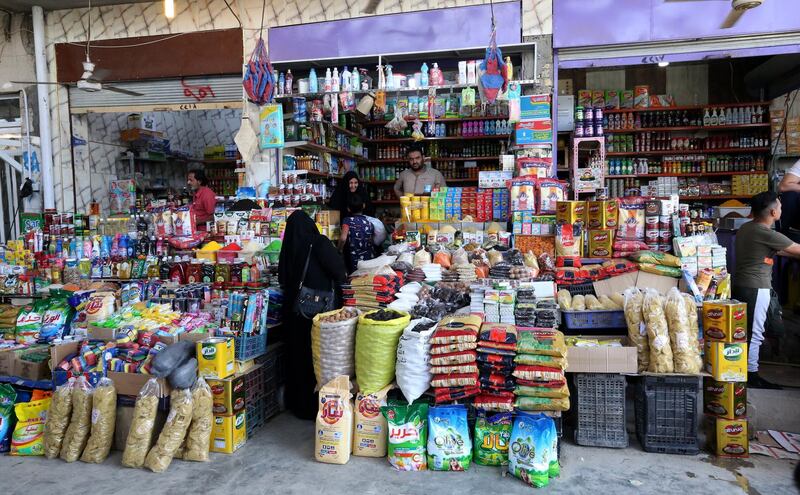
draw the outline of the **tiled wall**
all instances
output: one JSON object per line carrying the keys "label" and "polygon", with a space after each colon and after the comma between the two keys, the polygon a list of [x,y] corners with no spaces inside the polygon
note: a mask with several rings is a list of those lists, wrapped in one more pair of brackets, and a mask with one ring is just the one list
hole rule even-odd
{"label": "tiled wall", "polygon": [[[128,128],[128,113],[99,113],[73,116],[73,132],[83,140],[75,144],[75,179],[77,186],[77,201],[79,208],[95,199],[101,203],[101,207],[107,207],[107,188],[110,180],[130,177],[129,162],[118,160],[119,155],[126,150],[126,145],[119,140],[120,131]],[[164,133],[165,138],[170,140],[171,153],[198,158],[202,158],[205,147],[231,143],[241,123],[241,110],[209,110],[207,111],[163,112],[144,113],[144,117],[153,118],[157,130]],[[143,185],[155,179],[163,179],[168,185],[179,188],[184,186],[187,168],[187,163],[176,162],[165,165],[148,163],[142,167],[143,175],[136,177]]]}
{"label": "tiled wall", "polygon": [[[228,10],[223,0],[176,0],[176,16],[170,23],[163,15],[162,2],[127,4],[92,8],[90,16],[87,9],[58,10],[46,13],[48,50],[47,55],[52,79],[55,80],[54,43],[85,41],[88,21],[91,16],[92,39],[118,38],[233,28],[240,25]],[[88,174],[107,174],[93,168],[101,165],[93,163],[88,155],[91,151],[76,149],[74,175],[79,191],[74,191],[70,126],[76,136],[89,133],[89,124],[85,116],[77,116],[70,122],[67,90],[55,86],[51,91],[51,108],[53,131],[54,175],[57,209],[82,211],[87,207],[86,197],[91,195]],[[360,16],[370,0],[267,0],[264,18],[266,27],[333,20]],[[523,36],[552,35],[552,0],[522,0],[522,16]],[[489,3],[489,0],[381,0],[375,14],[384,14]],[[262,0],[234,0],[229,2],[240,17],[244,33],[245,52],[249,53],[257,41],[262,10]],[[420,49],[424,48],[424,40],[420,40]],[[77,206],[72,199],[77,196]]]}

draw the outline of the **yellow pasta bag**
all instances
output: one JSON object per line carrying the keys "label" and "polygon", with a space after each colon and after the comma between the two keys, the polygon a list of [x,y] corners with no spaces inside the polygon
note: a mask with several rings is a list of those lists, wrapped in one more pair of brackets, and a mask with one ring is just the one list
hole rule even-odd
{"label": "yellow pasta bag", "polygon": [[674,369],[673,357],[667,321],[663,306],[663,299],[655,289],[648,288],[645,292],[642,309],[643,319],[646,327],[650,351],[648,371],[655,373],[672,373]]}

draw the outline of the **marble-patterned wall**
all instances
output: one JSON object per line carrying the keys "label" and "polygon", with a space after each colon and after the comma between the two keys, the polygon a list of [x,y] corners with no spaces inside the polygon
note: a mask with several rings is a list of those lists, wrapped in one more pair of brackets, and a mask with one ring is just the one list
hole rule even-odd
{"label": "marble-patterned wall", "polygon": [[[128,162],[118,158],[128,148],[120,139],[120,132],[128,127],[128,113],[92,113],[73,116],[73,133],[82,139],[73,144],[75,151],[74,158],[77,205],[79,210],[93,200],[100,202],[102,208],[107,207],[107,192],[109,181],[132,176]],[[242,111],[233,109],[174,112],[144,112],[144,117],[153,119],[157,131],[164,132],[164,137],[170,140],[170,154],[202,159],[205,146],[225,145],[231,142],[240,125]],[[189,165],[185,162],[176,161],[165,165],[152,163],[143,165],[136,177],[140,184],[147,185],[158,179],[167,185],[178,188],[183,187]]]}
{"label": "marble-patterned wall", "polygon": [[[86,29],[90,19],[92,39],[103,39],[179,33],[240,27],[240,23],[228,9],[224,0],[176,0],[176,17],[169,22],[163,15],[162,2],[127,4],[75,9],[46,12],[47,56],[51,78],[55,80],[55,53],[55,43],[84,41],[86,37]],[[89,126],[85,116],[76,116],[70,121],[68,95],[65,88],[55,86],[50,92],[54,163],[54,179],[56,194],[56,208],[81,211],[86,208],[84,191],[89,181],[84,175],[94,173],[93,164],[89,158],[90,150],[74,150],[76,163],[73,171],[70,128],[77,137],[79,129],[89,133]],[[370,0],[267,0],[264,15],[264,27],[334,20],[366,15],[362,12]],[[552,0],[522,0],[522,36],[552,35]],[[263,2],[259,0],[228,0],[241,22],[243,28],[245,53],[250,53],[258,38]],[[489,0],[381,0],[375,15],[490,3]],[[79,195],[75,189],[73,181],[78,183]],[[271,159],[267,156],[261,156],[265,162]],[[85,161],[78,163],[79,157]]]}

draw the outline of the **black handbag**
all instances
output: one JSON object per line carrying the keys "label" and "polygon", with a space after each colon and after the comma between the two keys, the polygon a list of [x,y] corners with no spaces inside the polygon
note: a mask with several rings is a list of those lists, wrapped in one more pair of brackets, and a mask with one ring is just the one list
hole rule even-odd
{"label": "black handbag", "polygon": [[309,288],[304,286],[304,282],[309,264],[313,245],[310,245],[308,255],[304,267],[299,287],[299,291],[294,307],[295,313],[307,319],[313,319],[317,314],[333,310],[335,302],[335,295],[332,282],[330,290],[322,290]]}

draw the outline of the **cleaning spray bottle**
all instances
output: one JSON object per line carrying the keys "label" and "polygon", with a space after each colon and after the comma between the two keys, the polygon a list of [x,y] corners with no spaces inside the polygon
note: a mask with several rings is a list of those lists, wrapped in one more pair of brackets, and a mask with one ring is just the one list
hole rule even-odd
{"label": "cleaning spray bottle", "polygon": [[349,91],[352,89],[351,86],[352,77],[347,65],[345,65],[344,69],[341,76],[342,81],[341,88],[344,91]]}

